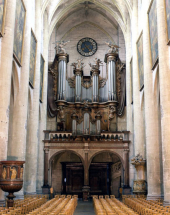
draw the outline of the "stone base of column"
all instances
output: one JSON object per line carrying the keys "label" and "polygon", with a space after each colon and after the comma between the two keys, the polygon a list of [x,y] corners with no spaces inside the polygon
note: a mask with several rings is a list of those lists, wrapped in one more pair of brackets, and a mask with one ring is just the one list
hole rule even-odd
{"label": "stone base of column", "polygon": [[123,195],[131,195],[131,192],[132,190],[130,186],[124,186],[123,189]]}
{"label": "stone base of column", "polygon": [[141,180],[137,179],[139,180],[134,180],[133,190],[133,194],[140,195],[146,195],[147,193],[147,184],[145,180]]}
{"label": "stone base of column", "polygon": [[50,188],[52,188],[48,185],[44,185],[43,187],[42,185],[42,193],[45,194],[50,194]]}
{"label": "stone base of column", "polygon": [[163,206],[170,206],[170,201],[164,201],[163,204]]}
{"label": "stone base of column", "polygon": [[0,200],[0,207],[5,207],[5,200]]}
{"label": "stone base of column", "polygon": [[147,200],[156,200],[163,199],[165,197],[161,195],[147,195]]}
{"label": "stone base of column", "polygon": [[83,193],[83,201],[88,201],[89,199],[89,195],[90,187],[85,185],[85,187],[84,185],[82,189]]}

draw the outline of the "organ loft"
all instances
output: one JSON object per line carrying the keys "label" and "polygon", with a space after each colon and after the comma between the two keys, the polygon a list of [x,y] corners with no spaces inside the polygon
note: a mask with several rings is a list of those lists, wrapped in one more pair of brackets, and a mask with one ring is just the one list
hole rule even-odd
{"label": "organ loft", "polygon": [[[128,164],[129,154],[129,131],[123,130],[119,130],[117,124],[117,118],[123,116],[126,103],[125,99],[126,95],[126,68],[125,63],[121,62],[118,52],[118,46],[108,43],[109,49],[103,58],[106,65],[104,65],[100,59],[96,58],[89,65],[85,65],[82,59],[78,59],[74,62],[71,62],[73,76],[68,78],[67,69],[67,65],[69,61],[69,55],[63,47],[67,42],[61,42],[56,45],[56,54],[48,73],[48,115],[56,119],[56,131],[48,130],[44,131],[45,135],[44,145],[45,155],[44,171],[45,185],[43,189],[48,189],[48,180],[50,180],[55,191],[65,193],[75,193],[81,196],[86,200],[90,195],[97,194],[116,194],[118,197],[118,190],[115,189],[113,177],[117,173],[120,179],[116,181],[118,186],[123,188],[126,193],[130,193]],[[62,180],[57,184],[54,180],[55,176],[53,172],[57,162],[54,157],[61,152],[66,154],[65,150],[66,148],[80,157],[76,162],[61,162],[62,170]],[[97,51],[97,43],[90,38],[84,38],[77,44],[81,54],[88,55],[92,55],[92,50]],[[100,76],[101,70],[101,65],[106,67],[106,77]],[[105,162],[100,162],[100,153],[105,153],[101,156],[109,156]],[[89,70],[89,76],[85,75],[83,71],[86,66]],[[50,170],[51,179],[49,178],[48,169],[49,163],[52,163]],[[111,153],[114,148],[114,155]]]}
{"label": "organ loft", "polygon": [[[97,215],[101,213],[160,214],[169,214],[170,196],[170,73],[170,0],[21,0],[0,0],[0,213],[13,214],[46,213],[50,215],[68,212],[72,215],[76,207],[84,207],[88,215],[94,214],[94,208]],[[79,214],[84,214],[84,208]]]}

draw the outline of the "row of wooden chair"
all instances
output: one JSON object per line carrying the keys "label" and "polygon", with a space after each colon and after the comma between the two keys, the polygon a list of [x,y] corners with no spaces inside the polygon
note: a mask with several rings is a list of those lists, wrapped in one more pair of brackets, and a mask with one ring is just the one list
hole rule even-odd
{"label": "row of wooden chair", "polygon": [[0,208],[0,215],[8,214],[9,215],[13,215],[26,214],[35,209],[39,207],[47,201],[47,200],[46,196],[41,197],[43,198],[37,197],[32,197],[21,200],[15,200],[14,203],[14,207],[10,207],[8,208],[4,207]]}
{"label": "row of wooden chair", "polygon": [[99,200],[97,196],[93,196],[93,201],[95,212],[96,215],[124,215],[127,214],[134,215],[138,214],[136,213],[131,209],[124,204],[118,200],[113,196],[112,195],[110,199],[108,195],[106,195],[103,199],[103,196],[99,196]]}
{"label": "row of wooden chair", "polygon": [[129,197],[124,196],[123,198],[123,202],[128,206],[141,215],[149,214],[153,215],[152,214],[156,215],[157,214],[168,214],[170,215],[170,208],[168,207],[164,207],[162,203],[162,200],[154,200],[156,201],[151,200],[147,200],[144,198],[137,197],[139,198],[131,197],[127,196]]}
{"label": "row of wooden chair", "polygon": [[73,215],[74,212],[77,205],[77,196],[65,195],[56,195],[55,198],[52,199],[44,204],[40,207],[29,213],[29,214],[36,215],[40,214],[43,215]]}

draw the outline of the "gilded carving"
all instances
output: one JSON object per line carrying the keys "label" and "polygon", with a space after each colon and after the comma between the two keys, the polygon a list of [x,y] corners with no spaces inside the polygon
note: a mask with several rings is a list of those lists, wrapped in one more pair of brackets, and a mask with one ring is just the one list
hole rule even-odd
{"label": "gilded carving", "polygon": [[122,164],[120,163],[122,162],[118,162],[114,164],[113,165],[113,169],[114,173],[120,172]]}
{"label": "gilded carving", "polygon": [[53,89],[54,95],[54,100],[56,100],[57,96],[57,74],[54,70],[50,68],[49,71],[49,73],[51,73],[53,77],[53,79],[54,83],[53,81],[54,85]]}
{"label": "gilded carving", "polygon": [[134,194],[135,192],[138,193],[145,193],[147,189],[146,182],[145,180],[134,180],[133,190]]}
{"label": "gilded carving", "polygon": [[66,51],[63,47],[67,45],[68,42],[71,42],[69,41],[65,41],[67,42],[61,41],[59,42],[57,42],[55,49],[56,50],[56,54],[66,54]]}
{"label": "gilded carving", "polygon": [[23,179],[23,168],[21,168],[20,173],[20,179]]}
{"label": "gilded carving", "polygon": [[107,50],[108,55],[110,53],[118,53],[118,50],[120,47],[111,43],[108,43],[106,42],[104,43],[110,47],[108,51]]}
{"label": "gilded carving", "polygon": [[90,66],[92,71],[99,70],[101,65],[102,63],[103,65],[102,61],[99,60],[101,59],[95,58],[95,64],[93,64],[89,63]]}
{"label": "gilded carving", "polygon": [[107,80],[106,78],[101,78],[103,77],[99,76],[99,88],[103,88],[106,84]]}
{"label": "gilded carving", "polygon": [[61,106],[59,106],[58,109],[58,117],[62,122],[64,120],[65,116],[65,112],[63,107]]}
{"label": "gilded carving", "polygon": [[2,177],[4,179],[6,179],[6,172],[7,174],[6,169],[5,167],[3,168]]}
{"label": "gilded carving", "polygon": [[83,59],[77,59],[77,63],[75,62],[74,62],[70,65],[74,67],[72,68],[75,70],[83,70],[83,69],[85,66],[83,62],[82,63]]}
{"label": "gilded carving", "polygon": [[116,107],[112,105],[111,107],[110,105],[109,112],[109,120],[111,121],[115,116],[116,111]]}
{"label": "gilded carving", "polygon": [[12,172],[11,176],[11,180],[15,180],[17,175],[17,172],[15,167],[11,168],[10,166],[10,171]]}
{"label": "gilded carving", "polygon": [[137,153],[137,157],[136,155],[135,157],[131,159],[131,164],[136,165],[143,165],[147,162],[143,159],[142,155],[138,154]]}
{"label": "gilded carving", "polygon": [[90,80],[91,81],[84,80],[83,77],[81,80],[81,84],[84,88],[89,89],[91,86],[92,88],[92,81]]}
{"label": "gilded carving", "polygon": [[75,76],[72,77],[67,79],[68,83],[71,88],[75,88]]}

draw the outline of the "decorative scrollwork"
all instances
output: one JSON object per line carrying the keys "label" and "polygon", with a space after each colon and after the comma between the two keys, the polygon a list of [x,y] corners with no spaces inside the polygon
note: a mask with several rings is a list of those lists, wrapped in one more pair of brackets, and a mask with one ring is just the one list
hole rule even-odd
{"label": "decorative scrollwork", "polygon": [[113,165],[113,169],[114,173],[120,172],[122,164],[120,163],[122,162],[118,162],[114,164]]}
{"label": "decorative scrollwork", "polygon": [[100,75],[99,77],[99,88],[103,88],[106,84],[107,80],[107,78],[102,78]]}
{"label": "decorative scrollwork", "polygon": [[50,68],[49,71],[49,73],[51,73],[53,77],[53,81],[54,85],[53,89],[54,95],[54,100],[56,100],[57,96],[57,74],[54,70]]}
{"label": "decorative scrollwork", "polygon": [[72,77],[67,79],[68,83],[71,88],[75,88],[75,76]]}

